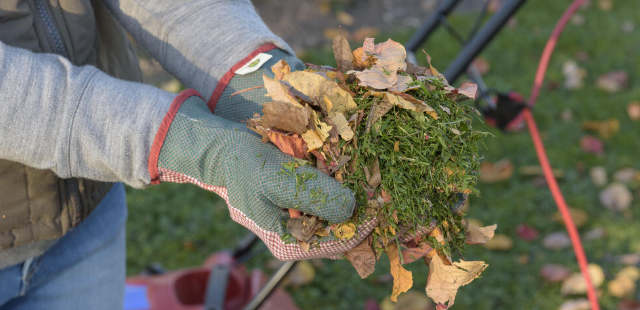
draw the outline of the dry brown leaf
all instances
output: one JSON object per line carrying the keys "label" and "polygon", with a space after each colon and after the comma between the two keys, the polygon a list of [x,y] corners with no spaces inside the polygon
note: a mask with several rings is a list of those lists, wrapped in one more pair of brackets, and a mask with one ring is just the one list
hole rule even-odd
{"label": "dry brown leaf", "polygon": [[474,100],[476,99],[478,87],[477,84],[470,82],[463,82],[458,89],[458,93],[467,97],[470,99]]}
{"label": "dry brown leaf", "polygon": [[438,255],[431,259],[429,266],[429,273],[426,288],[426,293],[435,303],[444,305],[451,307],[454,303],[457,292],[460,287],[468,284],[480,275],[488,266],[484,261],[463,261],[455,262],[451,265],[446,265]]}
{"label": "dry brown leaf", "polygon": [[489,63],[486,59],[481,56],[478,56],[480,57],[476,57],[473,61],[472,64],[476,69],[480,75],[484,75],[489,72],[490,68],[490,64]]}
{"label": "dry brown leaf", "polygon": [[345,117],[343,113],[335,112],[330,112],[328,117],[335,126],[337,130],[339,135],[346,141],[350,141],[354,137],[354,133]]}
{"label": "dry brown leaf", "polygon": [[410,84],[413,83],[413,79],[410,76],[406,75],[399,75],[398,74],[396,83],[389,88],[389,91],[398,92],[404,92],[409,90],[418,88],[420,87],[419,85],[415,85],[411,86]]}
{"label": "dry brown leaf", "polygon": [[305,143],[301,136],[296,134],[286,134],[279,132],[271,130],[266,130],[266,134],[270,142],[274,144],[278,149],[284,153],[297,158],[304,158],[307,152],[307,148]]}
{"label": "dry brown leaf", "polygon": [[633,198],[632,194],[628,188],[624,184],[618,183],[612,183],[603,190],[599,195],[600,201],[605,207],[611,210],[618,211],[622,211],[627,210],[630,206]]}
{"label": "dry brown leaf", "polygon": [[267,128],[274,128],[289,132],[300,134],[304,133],[307,129],[309,122],[310,114],[309,116],[309,111],[299,104],[294,105],[290,103],[282,101],[271,101],[273,102],[268,102],[263,105],[262,125]]}
{"label": "dry brown leaf", "polygon": [[563,249],[568,247],[571,245],[571,241],[569,237],[566,232],[563,231],[551,233],[543,239],[543,246],[548,249],[557,250]]}
{"label": "dry brown leaf", "polygon": [[604,139],[607,139],[614,135],[619,131],[620,127],[619,121],[615,118],[611,118],[611,119],[603,121],[587,121],[582,124],[583,129],[597,132],[600,137]]}
{"label": "dry brown leaf", "polygon": [[591,306],[589,300],[584,298],[580,298],[578,299],[574,299],[568,300],[562,303],[562,305],[557,309],[560,310],[587,310],[591,309]]}
{"label": "dry brown leaf", "polygon": [[324,122],[320,121],[315,111],[311,113],[310,129],[303,133],[302,136],[303,139],[307,145],[307,148],[309,152],[313,151],[322,147],[324,142],[330,135],[330,131],[332,127]]}
{"label": "dry brown leaf", "polygon": [[503,234],[495,234],[495,236],[484,244],[484,247],[491,250],[505,251],[511,249],[513,246],[513,242],[511,238]]}
{"label": "dry brown leaf", "polygon": [[316,73],[304,71],[294,71],[284,76],[283,80],[289,83],[292,87],[306,95],[319,105],[325,100],[324,97],[331,102],[332,106],[331,111],[340,112],[349,112],[355,110],[357,106],[351,95],[340,87],[336,82],[327,79]]}
{"label": "dry brown leaf", "polygon": [[382,43],[375,44],[371,50],[371,44],[373,41],[368,41],[368,44],[363,45],[365,52],[369,53],[375,57],[376,59],[374,66],[384,71],[393,72],[402,71],[406,69],[406,65],[405,61],[406,55],[406,51],[403,45],[390,39]]}
{"label": "dry brown leaf", "polygon": [[[585,294],[587,289],[586,284],[581,273],[577,272],[565,279],[562,285],[561,290],[562,294],[564,295]],[[592,283],[595,288],[599,287],[603,283],[605,276],[603,271],[601,267],[595,264],[589,264],[587,269]]]}
{"label": "dry brown leaf", "polygon": [[375,271],[376,257],[375,253],[371,245],[371,236],[364,240],[357,246],[345,253],[345,256],[356,270],[360,277],[363,279],[367,277]]}
{"label": "dry brown leaf", "polygon": [[369,186],[375,189],[381,182],[381,176],[380,172],[379,163],[377,159],[371,163],[370,167],[365,167],[364,170],[366,179]]}
{"label": "dry brown leaf", "polygon": [[345,37],[341,36],[336,36],[333,40],[332,45],[334,57],[337,65],[337,69],[342,72],[345,72],[353,69],[353,55],[349,43]]}
{"label": "dry brown leaf", "polygon": [[408,291],[413,285],[412,273],[404,268],[402,267],[399,256],[398,249],[395,243],[391,243],[386,249],[386,252],[389,259],[390,267],[390,272],[394,279],[392,293],[391,297],[391,301],[395,302],[398,300],[398,296],[403,293]]}
{"label": "dry brown leaf", "polygon": [[507,159],[503,159],[499,161],[494,163],[485,161],[481,163],[480,170],[479,169],[480,177],[480,181],[487,183],[493,183],[509,179],[513,175],[514,168],[511,162]]}
{"label": "dry brown leaf", "polygon": [[312,238],[316,231],[322,228],[322,225],[315,216],[304,216],[296,218],[289,218],[287,221],[287,231],[295,238],[299,241],[308,242]]}
{"label": "dry brown leaf", "polygon": [[354,72],[359,81],[359,84],[362,86],[369,87],[377,89],[385,89],[393,87],[397,83],[398,79],[398,74],[395,72],[386,72],[376,69],[366,69],[362,71],[358,71]]}
{"label": "dry brown leaf", "polygon": [[433,249],[427,242],[423,242],[416,247],[407,247],[402,249],[402,255],[404,264],[409,264],[423,257],[428,256],[432,254]]}
{"label": "dry brown leaf", "polygon": [[335,226],[336,227],[332,229],[332,231],[335,237],[341,240],[347,240],[352,238],[355,236],[356,228],[355,224],[353,223],[348,222],[346,223],[342,223]]}
{"label": "dry brown leaf", "polygon": [[274,74],[276,80],[282,80],[285,75],[291,72],[290,66],[288,64],[284,59],[281,59],[273,65],[272,65],[271,69]]}
{"label": "dry brown leaf", "polygon": [[559,282],[564,280],[569,277],[570,273],[569,269],[561,265],[555,264],[547,264],[542,267],[540,271],[540,275],[548,282]]}
{"label": "dry brown leaf", "polygon": [[590,176],[594,185],[598,186],[602,186],[606,185],[607,181],[607,173],[605,168],[601,166],[597,166],[590,169]]}
{"label": "dry brown leaf", "polygon": [[[434,109],[427,104],[422,101],[418,100],[411,96],[406,94],[398,94],[387,92],[383,92],[383,99],[391,104],[399,107],[405,109],[421,113],[425,113],[429,115],[433,118],[437,120],[438,116]],[[409,100],[409,97],[413,98],[415,100]]]}
{"label": "dry brown leaf", "polygon": [[[584,210],[570,207],[569,212],[574,223],[576,227],[580,228],[581,227],[587,222],[588,218],[588,214]],[[556,222],[562,223],[563,222],[563,218],[560,212],[558,211],[553,214],[552,219]]]}
{"label": "dry brown leaf", "polygon": [[563,63],[562,68],[565,80],[564,84],[565,88],[572,90],[575,89],[579,89],[583,87],[583,81],[586,76],[586,70],[580,68],[576,62],[572,60],[568,60]]}
{"label": "dry brown leaf", "polygon": [[640,120],[640,101],[634,101],[630,103],[629,103],[627,107],[627,110],[629,118],[634,121]]}
{"label": "dry brown leaf", "polygon": [[293,95],[288,87],[280,82],[279,80],[273,79],[265,75],[263,75],[264,86],[267,92],[267,95],[272,98],[273,101],[277,101],[289,103],[294,106],[298,106],[302,107],[302,105],[296,100],[294,95]]}
{"label": "dry brown leaf", "polygon": [[353,65],[358,69],[364,69],[369,67],[373,65],[375,61],[374,57],[370,55],[367,55],[363,47],[359,47],[352,52],[354,59]]}
{"label": "dry brown leaf", "polygon": [[607,73],[602,75],[598,78],[597,83],[598,88],[608,92],[613,93],[617,92],[627,87],[628,83],[628,75],[625,71],[619,70],[620,71],[615,71]]}
{"label": "dry brown leaf", "polygon": [[483,244],[490,240],[494,237],[495,231],[497,228],[497,224],[482,227],[478,226],[473,222],[469,222],[467,227],[466,238],[466,244]]}

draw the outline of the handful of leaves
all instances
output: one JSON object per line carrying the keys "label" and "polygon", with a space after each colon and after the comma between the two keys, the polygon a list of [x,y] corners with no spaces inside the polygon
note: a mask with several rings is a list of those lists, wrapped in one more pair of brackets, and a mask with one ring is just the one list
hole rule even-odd
{"label": "handful of leaves", "polygon": [[[406,52],[402,45],[391,40],[374,45],[374,38],[367,38],[362,46],[352,51],[346,39],[338,37],[332,42],[337,68],[307,64],[308,70],[291,72],[287,62],[281,61],[272,66],[275,78],[263,76],[265,89],[273,101],[265,104],[262,116],[257,115],[247,123],[248,127],[261,135],[264,141],[274,143],[281,151],[305,161],[295,161],[282,170],[293,174],[297,165],[309,163],[333,177],[355,193],[357,204],[353,218],[345,223],[328,225],[319,219],[290,209],[291,218],[287,222],[288,234],[282,237],[307,248],[313,247],[318,238],[350,239],[355,235],[357,224],[374,219],[378,222],[373,234],[345,255],[363,279],[371,274],[379,257],[386,252],[394,282],[391,300],[396,301],[398,296],[412,287],[412,273],[401,266],[422,258],[430,266],[426,294],[438,304],[445,307],[452,306],[458,288],[477,278],[488,265],[480,261],[452,261],[451,256],[460,253],[464,244],[484,243],[493,237],[496,226],[480,227],[467,225],[463,219],[462,205],[467,195],[474,192],[479,164],[478,145],[485,133],[473,129],[471,123],[474,106],[457,101],[475,97],[476,85],[467,82],[454,89],[430,63],[430,56],[426,55],[430,67],[422,67],[405,62]],[[323,193],[315,193],[321,204]],[[304,185],[304,176],[299,176],[300,184]]]}

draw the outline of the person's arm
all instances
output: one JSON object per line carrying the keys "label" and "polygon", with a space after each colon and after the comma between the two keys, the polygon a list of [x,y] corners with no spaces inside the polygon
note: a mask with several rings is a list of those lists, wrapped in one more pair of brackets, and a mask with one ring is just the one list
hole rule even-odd
{"label": "person's arm", "polygon": [[33,167],[52,170],[61,178],[78,177],[104,181],[121,181],[135,187],[141,187],[151,182],[147,164],[151,145],[161,123],[176,95],[150,86],[116,79],[91,66],[74,66],[65,58],[51,54],[36,54],[24,49],[12,47],[0,42],[0,158],[17,162]]}
{"label": "person's arm", "polygon": [[[293,52],[285,42],[269,30],[257,13],[249,0],[190,0],[186,1],[166,0],[104,0],[110,10],[139,43],[143,46],[162,64],[165,69],[174,75],[186,86],[195,89],[207,99],[211,98],[216,89],[220,92],[233,76],[231,68],[247,60],[250,55],[279,48],[293,55]],[[211,109],[218,96],[214,96],[208,103]]]}

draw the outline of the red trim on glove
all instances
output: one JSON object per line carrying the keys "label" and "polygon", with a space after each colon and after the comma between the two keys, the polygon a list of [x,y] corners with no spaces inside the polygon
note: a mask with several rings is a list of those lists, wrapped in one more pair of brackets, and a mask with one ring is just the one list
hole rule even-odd
{"label": "red trim on glove", "polygon": [[150,152],[148,164],[148,170],[150,174],[151,184],[159,184],[160,180],[158,170],[158,164],[159,154],[162,148],[165,139],[171,124],[174,118],[182,104],[185,101],[190,97],[195,96],[202,97],[195,89],[186,89],[178,94],[178,96],[173,100],[167,113],[163,119],[155,136]]}
{"label": "red trim on glove", "polygon": [[234,72],[243,66],[260,53],[266,52],[278,47],[272,43],[267,43],[262,45],[255,50],[246,57],[237,63],[228,71],[227,71],[219,81],[209,100],[207,104],[209,108],[212,113],[214,112],[218,101],[224,90],[227,86],[235,74]]}

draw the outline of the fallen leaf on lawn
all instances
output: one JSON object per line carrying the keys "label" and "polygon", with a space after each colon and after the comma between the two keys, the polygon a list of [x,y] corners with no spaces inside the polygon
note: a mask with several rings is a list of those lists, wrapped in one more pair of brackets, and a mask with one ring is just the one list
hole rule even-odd
{"label": "fallen leaf on lawn", "polygon": [[631,254],[627,254],[621,255],[617,257],[617,261],[625,265],[636,265],[640,264],[640,253],[629,253]]}
{"label": "fallen leaf on lawn", "polygon": [[[544,175],[543,171],[541,167],[536,165],[533,165],[529,166],[522,166],[518,168],[519,175],[520,174],[524,176],[542,176]],[[564,176],[564,171],[558,168],[554,168],[553,170],[552,168],[552,173],[555,178],[563,178]]]}
{"label": "fallen leaf on lawn", "polygon": [[609,11],[612,9],[613,5],[613,0],[598,0],[598,6],[601,10],[605,11]]}
{"label": "fallen leaf on lawn", "polygon": [[390,267],[390,272],[394,278],[393,285],[392,294],[390,300],[396,303],[399,295],[403,293],[408,291],[413,285],[412,273],[402,267],[399,256],[398,249],[395,243],[391,243],[386,249],[386,252],[389,259]]}
{"label": "fallen leaf on lawn", "polygon": [[526,224],[519,224],[516,228],[516,234],[522,239],[526,241],[531,241],[537,238],[539,234],[538,231],[534,228]]}
{"label": "fallen leaf on lawn", "polygon": [[472,64],[476,69],[480,75],[484,75],[489,72],[490,68],[490,65],[488,61],[484,58],[480,56],[478,57],[477,57],[473,60]]}
{"label": "fallen leaf on lawn", "polygon": [[602,142],[598,139],[594,137],[589,135],[586,135],[581,138],[580,145],[583,151],[587,152],[588,153],[592,153],[598,155],[602,155],[604,152],[604,146]]}
{"label": "fallen leaf on lawn", "polygon": [[494,163],[486,161],[482,162],[479,170],[480,176],[480,181],[487,183],[493,183],[506,180],[510,178],[513,174],[514,168],[511,162],[507,159],[503,159],[499,161]]}
{"label": "fallen leaf on lawn", "polygon": [[357,29],[352,33],[351,38],[354,42],[359,42],[363,41],[368,37],[372,37],[376,36],[379,32],[378,28],[373,27],[369,26],[364,26]]}
{"label": "fallen leaf on lawn", "polygon": [[[588,215],[584,210],[570,207],[569,210],[570,215],[576,227],[580,228],[581,227],[586,223],[588,219]],[[563,223],[563,218],[560,212],[558,211],[556,212],[555,212],[552,218],[555,222]]]}
{"label": "fallen leaf on lawn", "polygon": [[629,189],[624,185],[620,183],[613,183],[608,186],[601,192],[599,197],[602,204],[607,208],[611,210],[618,211],[622,211],[628,209],[631,203],[633,197]]}
{"label": "fallen leaf on lawn", "polygon": [[383,101],[386,101],[392,105],[397,106],[404,109],[413,111],[421,113],[425,113],[437,120],[438,116],[434,109],[430,106],[422,101],[415,98],[407,94],[399,93],[382,92],[378,92],[374,95],[380,96],[378,95],[383,95]]}
{"label": "fallen leaf on lawn", "polygon": [[627,87],[628,83],[628,75],[625,71],[619,70],[620,71],[615,71],[607,73],[602,75],[598,78],[597,83],[598,88],[611,93],[619,92],[621,90]]}
{"label": "fallen leaf on lawn", "polygon": [[312,264],[308,261],[299,261],[290,273],[286,277],[283,281],[285,286],[290,285],[297,287],[311,283],[315,277],[315,269]]}
{"label": "fallen leaf on lawn", "polygon": [[354,134],[353,130],[352,130],[347,121],[343,113],[337,112],[330,112],[328,116],[332,123],[337,127],[338,133],[345,141],[349,141],[353,138]]}
{"label": "fallen leaf on lawn", "polygon": [[624,297],[628,297],[634,293],[636,289],[636,285],[634,281],[626,277],[620,277],[616,276],[613,280],[609,281],[607,285],[608,291],[612,296],[620,298]]}
{"label": "fallen leaf on lawn", "polygon": [[606,235],[606,231],[602,228],[601,227],[597,227],[587,231],[584,235],[584,240],[588,241],[600,239],[602,238]]}
{"label": "fallen leaf on lawn", "polygon": [[337,36],[333,38],[332,47],[335,60],[336,60],[337,68],[340,72],[345,72],[353,69],[353,55],[349,43],[345,37],[341,36]]}
{"label": "fallen leaf on lawn", "polygon": [[640,180],[640,174],[636,169],[629,167],[625,168],[623,168],[615,172],[613,179],[618,182],[627,184]]}
{"label": "fallen leaf on lawn", "polygon": [[585,18],[583,15],[576,13],[571,19],[572,24],[577,25],[575,26],[580,26],[584,24],[585,22]]}
{"label": "fallen leaf on lawn", "polygon": [[317,230],[322,228],[322,225],[315,216],[303,216],[296,218],[289,218],[287,221],[287,231],[295,238],[299,241],[308,242],[313,236]]}
{"label": "fallen leaf on lawn", "polygon": [[570,273],[569,269],[561,265],[557,264],[546,264],[540,269],[540,274],[545,281],[553,283],[556,282],[560,282],[564,280],[569,277]]}
{"label": "fallen leaf on lawn", "polygon": [[437,304],[445,305],[451,307],[454,303],[457,292],[460,287],[466,285],[471,282],[481,274],[488,266],[484,261],[463,261],[455,262],[451,265],[446,265],[439,256],[434,256],[429,265],[429,273],[427,281],[426,290],[427,295]]}
{"label": "fallen leaf on lawn", "polygon": [[495,231],[497,228],[497,224],[495,224],[488,226],[481,227],[472,222],[469,222],[467,227],[466,234],[466,244],[484,244],[490,240],[494,237]]}
{"label": "fallen leaf on lawn", "polygon": [[417,291],[411,290],[399,297],[397,303],[392,303],[390,299],[386,298],[381,302],[379,310],[431,310],[435,309],[431,301],[422,293]]}
{"label": "fallen leaf on lawn", "polygon": [[511,238],[503,234],[496,234],[491,240],[487,241],[484,245],[487,249],[494,250],[505,251],[511,249],[513,246],[513,242]]}
{"label": "fallen leaf on lawn", "polygon": [[354,63],[353,61],[354,66],[358,69],[364,69],[369,67],[373,65],[375,61],[375,57],[371,55],[369,55],[365,52],[363,47],[359,47],[352,52],[354,59]]}
{"label": "fallen leaf on lawn", "polygon": [[410,62],[407,62],[407,67],[405,70],[407,73],[420,76],[431,76],[430,69],[419,65],[414,64]]}
{"label": "fallen leaf on lawn", "polygon": [[[563,283],[561,289],[562,294],[566,295],[585,294],[587,289],[586,284],[582,275],[580,272],[577,272],[568,277]],[[605,276],[603,271],[601,267],[595,264],[589,264],[587,269],[592,283],[595,288],[599,287],[603,283]]]}
{"label": "fallen leaf on lawn", "polygon": [[398,74],[396,83],[393,85],[388,89],[389,91],[400,92],[404,92],[412,89],[416,89],[420,87],[419,85],[415,85],[411,86],[410,84],[413,83],[413,79],[410,76],[406,75],[399,75]]}
{"label": "fallen leaf on lawn", "polygon": [[280,80],[287,74],[291,72],[290,66],[288,64],[284,59],[281,59],[273,65],[272,65],[271,69],[274,74],[275,79]]}
{"label": "fallen leaf on lawn", "polygon": [[358,71],[354,72],[359,81],[359,84],[364,87],[369,87],[377,89],[385,89],[393,87],[398,81],[398,77],[397,73],[393,72],[385,72],[380,70],[374,69],[366,69],[362,71]]}
{"label": "fallen leaf on lawn", "polygon": [[348,26],[352,25],[354,22],[354,17],[350,14],[344,11],[339,11],[336,15],[336,19],[342,24]]}
{"label": "fallen leaf on lawn", "polygon": [[602,186],[606,185],[607,181],[607,173],[605,168],[601,166],[595,166],[597,167],[592,167],[590,170],[590,176],[593,183],[597,186]]}
{"label": "fallen leaf on lawn", "polygon": [[336,225],[336,226],[332,231],[335,237],[341,240],[347,240],[353,238],[356,232],[356,227],[354,223],[343,223]]}
{"label": "fallen leaf on lawn", "polygon": [[619,121],[614,118],[604,121],[589,121],[583,122],[583,129],[588,130],[594,131],[602,138],[607,139],[613,136],[619,131],[620,127]]}
{"label": "fallen leaf on lawn", "polygon": [[339,36],[348,37],[349,33],[346,29],[342,28],[337,28],[333,27],[331,28],[325,28],[323,32],[324,37],[329,40],[333,40],[334,38]]}
{"label": "fallen leaf on lawn", "polygon": [[274,144],[278,149],[284,153],[297,158],[303,158],[306,156],[307,150],[306,144],[300,135],[294,134],[286,134],[271,130],[267,130],[266,134],[270,142]]}
{"label": "fallen leaf on lawn", "polygon": [[340,112],[349,112],[355,110],[357,106],[351,95],[339,86],[336,82],[329,80],[322,76],[316,73],[304,71],[294,71],[284,76],[283,80],[290,84],[294,88],[310,98],[319,106],[325,100],[324,97],[331,102],[332,106],[331,111]]}
{"label": "fallen leaf on lawn", "polygon": [[345,256],[356,270],[360,277],[363,279],[367,277],[375,271],[376,257],[375,253],[371,245],[371,239],[370,237],[362,241],[358,246],[357,246],[345,253]]}
{"label": "fallen leaf on lawn", "polygon": [[369,167],[365,167],[364,170],[366,179],[369,186],[375,189],[376,188],[380,185],[381,181],[381,176],[380,172],[379,163],[377,159],[375,159],[371,164]]}
{"label": "fallen leaf on lawn", "polygon": [[590,310],[591,306],[589,300],[584,298],[579,298],[581,299],[575,299],[567,300],[561,304],[561,306],[557,309],[560,310]]}
{"label": "fallen leaf on lawn", "polygon": [[307,129],[310,117],[309,110],[299,104],[294,105],[288,102],[280,101],[271,101],[273,102],[268,102],[263,105],[262,125],[267,128],[273,128],[282,130],[288,132],[292,132],[298,134],[304,133]]}
{"label": "fallen leaf on lawn", "polygon": [[619,303],[617,307],[617,310],[640,310],[640,301],[634,300],[624,300]]}
{"label": "fallen leaf on lawn", "polygon": [[363,47],[366,53],[373,55],[376,59],[374,66],[384,71],[393,72],[401,71],[406,69],[406,65],[405,61],[406,55],[406,51],[403,45],[390,39],[386,40],[388,41],[376,44],[372,48],[371,44],[375,41],[369,41],[368,44],[364,44]]}
{"label": "fallen leaf on lawn", "polygon": [[557,232],[547,235],[543,240],[543,246],[548,249],[557,250],[563,249],[569,247],[571,244],[571,240],[565,232]]}
{"label": "fallen leaf on lawn", "polygon": [[569,61],[565,61],[562,68],[565,80],[564,84],[565,88],[572,90],[575,89],[579,89],[583,87],[583,81],[586,74],[586,70],[578,66],[576,62],[572,60],[567,60]]}
{"label": "fallen leaf on lawn", "polygon": [[627,107],[627,112],[630,119],[635,121],[640,120],[640,101],[634,101],[630,103],[629,103]]}

